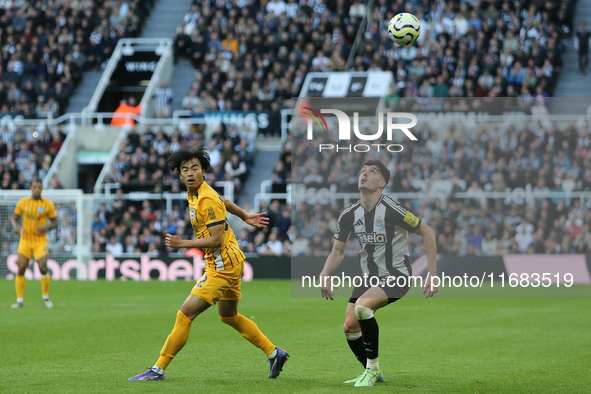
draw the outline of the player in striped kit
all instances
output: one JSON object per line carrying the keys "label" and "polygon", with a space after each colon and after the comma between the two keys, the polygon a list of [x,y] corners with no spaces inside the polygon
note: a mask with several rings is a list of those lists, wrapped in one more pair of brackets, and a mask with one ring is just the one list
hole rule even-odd
{"label": "player in striped kit", "polygon": [[[414,215],[388,196],[384,195],[383,191],[390,178],[390,172],[383,163],[377,160],[368,160],[362,166],[358,181],[360,200],[344,210],[340,217],[335,231],[333,248],[320,275],[321,281],[335,271],[342,262],[345,254],[347,239],[352,232],[361,244],[360,262],[363,273],[370,278],[378,278],[379,286],[373,287],[363,285],[354,289],[348,302],[344,331],[351,350],[366,369],[361,376],[344,383],[355,383],[356,387],[371,386],[376,382],[384,381],[378,362],[379,330],[374,314],[379,309],[402,298],[409,290],[409,282],[408,277],[412,275],[408,246],[408,232],[423,236],[428,258],[428,276],[423,287],[428,299],[437,292],[437,287],[431,288],[431,277],[437,276],[436,253],[436,239],[433,230]],[[322,296],[327,299],[333,299],[334,292],[327,286],[321,288]],[[403,287],[391,286],[400,275],[407,277]]]}

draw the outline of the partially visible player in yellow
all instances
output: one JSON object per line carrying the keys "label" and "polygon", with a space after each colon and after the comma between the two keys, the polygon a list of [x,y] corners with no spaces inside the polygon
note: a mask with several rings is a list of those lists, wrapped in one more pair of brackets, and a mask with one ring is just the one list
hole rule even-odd
{"label": "partially visible player in yellow", "polygon": [[246,339],[265,353],[270,364],[269,378],[277,378],[290,355],[284,350],[274,346],[253,321],[238,313],[238,304],[241,297],[241,279],[244,267],[244,256],[228,223],[226,216],[227,209],[249,224],[261,227],[267,218],[262,218],[262,214],[248,215],[233,203],[223,200],[214,189],[204,181],[204,175],[210,167],[209,153],[203,148],[192,152],[179,151],[168,157],[168,165],[171,171],[178,171],[181,179],[187,188],[191,223],[197,240],[183,240],[177,236],[166,234],[165,245],[174,248],[201,248],[204,252],[207,264],[204,274],[197,282],[190,294],[177,313],[175,325],[161,350],[159,358],[154,366],[143,373],[128,379],[132,381],[157,381],[164,380],[164,371],[172,360],[186,344],[193,320],[211,306],[218,306],[218,311],[221,321],[229,325],[236,330]]}
{"label": "partially visible player in yellow", "polygon": [[[46,198],[40,197],[43,189],[41,180],[36,179],[32,181],[30,189],[33,194],[29,197],[21,199],[17,204],[11,222],[14,231],[20,238],[17,263],[18,267],[18,272],[15,278],[15,284],[17,300],[12,308],[22,308],[25,284],[25,272],[31,258],[34,257],[38,264],[41,275],[42,298],[46,308],[52,308],[53,304],[49,299],[50,274],[47,267],[48,253],[46,232],[58,227],[58,221],[55,212],[55,205]],[[19,221],[22,216],[22,231]]]}

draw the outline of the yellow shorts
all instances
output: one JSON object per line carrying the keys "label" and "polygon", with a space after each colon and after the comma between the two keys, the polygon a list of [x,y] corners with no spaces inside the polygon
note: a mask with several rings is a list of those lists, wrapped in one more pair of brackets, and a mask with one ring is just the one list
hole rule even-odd
{"label": "yellow shorts", "polygon": [[207,266],[204,271],[204,275],[199,279],[191,292],[193,295],[203,300],[213,306],[215,306],[219,300],[237,300],[241,299],[241,290],[240,288],[244,265],[243,263],[223,271],[216,271],[214,267]]}
{"label": "yellow shorts", "polygon": [[35,260],[39,261],[38,260],[43,257],[47,257],[49,255],[47,247],[47,242],[41,242],[33,243],[26,241],[21,240],[18,247],[17,252],[18,254],[22,254],[30,260],[34,255]]}

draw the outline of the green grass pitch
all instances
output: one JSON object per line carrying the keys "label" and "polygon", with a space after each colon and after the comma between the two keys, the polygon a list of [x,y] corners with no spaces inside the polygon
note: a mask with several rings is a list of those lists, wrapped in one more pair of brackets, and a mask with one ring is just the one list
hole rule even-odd
{"label": "green grass pitch", "polygon": [[[40,300],[40,284],[36,281],[27,281],[24,309],[10,310],[14,297],[14,281],[0,280],[0,393],[263,393],[340,393],[360,390],[341,383],[360,374],[362,369],[349,350],[342,332],[346,300],[291,299],[289,281],[261,280],[243,284],[243,299],[240,306],[241,313],[252,318],[275,344],[288,350],[292,356],[278,380],[269,380],[265,356],[231,328],[221,323],[214,310],[207,311],[193,323],[189,342],[168,368],[165,382],[128,382],[127,378],[141,372],[156,361],[162,344],[173,326],[176,311],[191,290],[194,282],[76,282],[53,282],[51,295],[56,308],[47,311]],[[590,393],[591,382],[591,299],[429,299],[407,298],[376,313],[381,332],[380,363],[387,382],[365,390],[381,393]]]}

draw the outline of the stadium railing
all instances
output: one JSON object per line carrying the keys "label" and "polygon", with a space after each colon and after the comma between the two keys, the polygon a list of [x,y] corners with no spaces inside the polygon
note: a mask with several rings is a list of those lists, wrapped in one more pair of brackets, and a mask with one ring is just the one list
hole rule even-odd
{"label": "stadium railing", "polygon": [[49,188],[50,182],[61,169],[62,174],[67,173],[73,177],[78,176],[76,172],[77,168],[76,141],[76,132],[69,132],[44,179],[43,180],[43,188]]}
{"label": "stadium railing", "polygon": [[[456,193],[430,192],[417,192],[407,193],[385,192],[385,194],[397,200],[439,200],[442,208],[446,208],[449,200],[503,200],[506,205],[514,202],[519,205],[528,204],[534,204],[536,200],[546,199],[565,200],[568,206],[572,199],[580,199],[582,206],[587,207],[591,209],[591,192],[585,191],[553,191],[545,192],[535,191],[530,187],[523,189],[520,188],[508,191],[500,192],[482,192],[476,193],[462,192]],[[347,206],[359,199],[359,193],[344,193],[332,192],[327,188],[326,193],[322,193],[322,197],[315,199],[311,199],[310,195],[306,194],[306,188],[298,188],[298,185],[292,185],[288,193],[257,193],[255,196],[255,208],[259,208],[262,201],[268,202],[275,199],[286,200],[288,204],[298,204],[305,203],[312,205],[319,201],[323,205],[327,205],[333,202],[343,200],[344,206]]]}
{"label": "stadium railing", "polygon": [[290,109],[283,109],[280,111],[281,117],[281,141],[283,142],[287,141],[289,131],[291,130],[291,124],[292,110]]}
{"label": "stadium railing", "polygon": [[129,127],[123,127],[120,132],[110,151],[107,159],[100,172],[94,187],[94,193],[101,193],[101,186],[104,182],[105,177],[109,174],[120,152],[120,147],[122,142],[126,139],[130,129]]}
{"label": "stadium railing", "polygon": [[284,200],[286,204],[291,205],[292,203],[291,193],[256,193],[254,199],[254,206],[256,210],[261,206],[261,202],[265,202],[268,203],[273,200],[279,200],[283,201]]}

